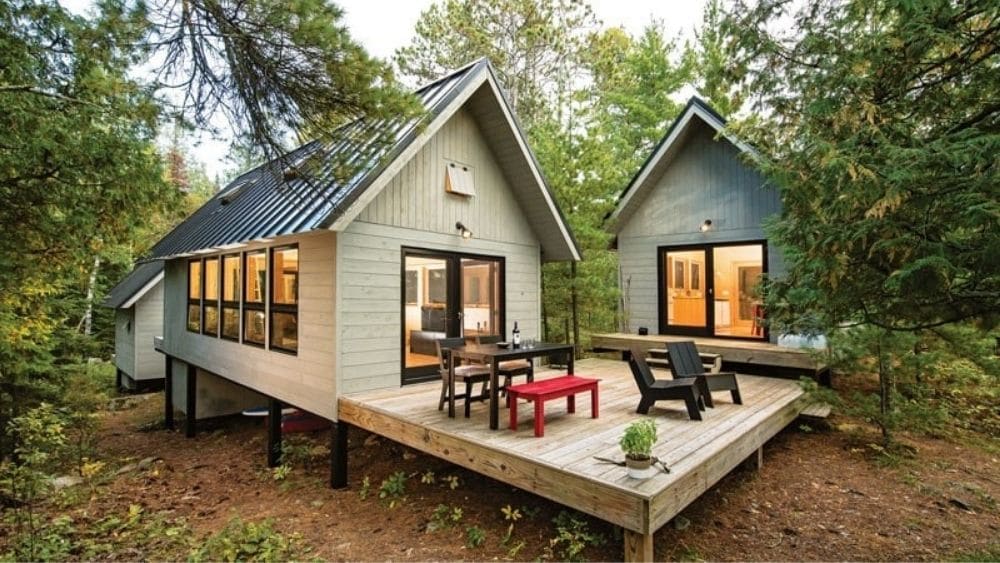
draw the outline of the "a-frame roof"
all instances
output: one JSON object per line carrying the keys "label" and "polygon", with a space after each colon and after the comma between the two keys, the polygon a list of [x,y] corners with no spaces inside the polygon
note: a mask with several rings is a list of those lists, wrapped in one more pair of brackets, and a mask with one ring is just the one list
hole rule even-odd
{"label": "a-frame roof", "polygon": [[700,122],[708,126],[741,151],[757,157],[757,153],[749,146],[729,134],[725,128],[726,120],[704,101],[697,97],[692,97],[661,139],[625,189],[619,196],[616,207],[608,217],[608,228],[617,233],[627,221],[631,214],[641,203],[650,192],[686,141],[688,133]]}
{"label": "a-frame roof", "polygon": [[[146,260],[170,258],[237,248],[249,242],[325,229],[340,231],[348,226],[445,122],[465,105],[478,120],[498,124],[486,138],[530,222],[536,228],[545,260],[580,260],[580,252],[499,85],[491,63],[482,58],[414,92],[426,112],[422,117],[369,121],[361,119],[339,128],[331,142],[311,142],[276,160],[241,175],[156,244]],[[346,167],[354,173],[349,180],[337,181],[337,173]],[[307,174],[297,175],[291,167],[307,170]]]}
{"label": "a-frame roof", "polygon": [[132,306],[163,279],[163,261],[152,261],[138,265],[110,291],[102,303],[104,307],[126,309]]}

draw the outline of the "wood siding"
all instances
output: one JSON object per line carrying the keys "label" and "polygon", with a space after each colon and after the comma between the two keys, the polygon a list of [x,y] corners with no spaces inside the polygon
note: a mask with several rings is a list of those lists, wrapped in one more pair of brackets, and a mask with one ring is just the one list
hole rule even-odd
{"label": "wood siding", "polygon": [[165,266],[165,300],[164,346],[166,353],[268,396],[273,396],[287,403],[331,419],[336,419],[335,337],[334,318],[336,250],[336,235],[331,231],[285,238],[266,245],[250,245],[240,251],[297,243],[299,250],[299,350],[297,356],[186,331],[187,258],[168,261]]}
{"label": "wood siding", "polygon": [[[658,297],[657,248],[661,246],[716,243],[766,239],[762,226],[766,218],[780,212],[780,198],[776,190],[765,186],[764,179],[741,159],[738,149],[726,140],[715,140],[713,130],[699,121],[688,134],[685,143],[653,188],[625,221],[618,235],[618,253],[623,283],[622,292],[627,292],[630,305],[627,313],[631,331],[642,325],[658,332]],[[771,275],[780,275],[783,269],[778,248],[768,244],[768,269]],[[706,233],[699,232],[699,227],[706,218],[712,220],[712,229]]]}
{"label": "wood siding", "polygon": [[[337,311],[340,348],[337,370],[341,394],[401,385],[401,263],[403,246],[506,258],[506,322],[508,334],[517,320],[524,336],[538,336],[540,324],[540,244],[473,116],[465,108],[454,115],[344,231],[338,234],[338,294]],[[468,197],[446,193],[444,183],[445,165],[451,160],[474,167],[476,197]],[[475,234],[467,241],[460,237],[454,223],[461,221]]]}
{"label": "wood siding", "polygon": [[135,377],[135,344],[134,327],[132,321],[134,313],[134,306],[126,309],[118,308],[115,312],[115,364],[117,368],[121,370],[130,377]]}
{"label": "wood siding", "polygon": [[163,282],[161,281],[146,293],[133,307],[135,314],[133,322],[133,328],[135,352],[135,373],[131,374],[135,380],[145,380],[164,378],[164,364],[163,355],[154,350],[153,341],[154,337],[163,335]]}

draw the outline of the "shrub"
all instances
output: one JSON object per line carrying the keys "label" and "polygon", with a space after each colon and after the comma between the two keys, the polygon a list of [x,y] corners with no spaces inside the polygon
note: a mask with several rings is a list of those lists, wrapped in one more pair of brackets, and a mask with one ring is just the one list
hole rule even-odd
{"label": "shrub", "polygon": [[268,519],[258,523],[244,522],[238,518],[234,518],[219,532],[207,538],[201,546],[191,552],[189,560],[193,562],[212,561],[256,561],[265,562],[289,560],[295,558],[298,535],[287,537],[274,529],[272,520]]}

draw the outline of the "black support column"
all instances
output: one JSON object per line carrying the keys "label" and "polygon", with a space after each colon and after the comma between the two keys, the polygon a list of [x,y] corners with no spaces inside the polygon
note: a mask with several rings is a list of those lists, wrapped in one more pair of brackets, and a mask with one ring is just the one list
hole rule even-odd
{"label": "black support column", "polygon": [[123,379],[122,370],[116,367],[116,371],[115,388],[116,393],[121,393],[123,390]]}
{"label": "black support column", "polygon": [[186,437],[191,438],[195,436],[196,430],[196,403],[197,381],[197,369],[193,364],[187,363],[186,390],[186,408],[185,433]]}
{"label": "black support column", "polygon": [[331,467],[330,486],[335,489],[346,488],[348,484],[348,437],[350,425],[342,421],[332,423],[331,436]]}
{"label": "black support column", "polygon": [[165,355],[164,390],[165,401],[164,410],[164,423],[166,429],[171,430],[175,429],[174,418],[173,397],[172,393],[173,389],[173,379],[172,360],[171,356]]}
{"label": "black support column", "polygon": [[267,461],[268,467],[276,467],[281,463],[282,445],[282,433],[281,429],[282,411],[283,405],[281,401],[271,398],[269,401],[268,424],[267,451]]}

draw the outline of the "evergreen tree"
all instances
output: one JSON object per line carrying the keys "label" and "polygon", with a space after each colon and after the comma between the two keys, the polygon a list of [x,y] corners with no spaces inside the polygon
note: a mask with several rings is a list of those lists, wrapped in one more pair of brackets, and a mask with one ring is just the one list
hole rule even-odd
{"label": "evergreen tree", "polygon": [[[783,248],[788,277],[771,283],[767,311],[773,325],[785,330],[836,331],[847,325],[874,327],[880,335],[881,415],[886,422],[894,419],[892,370],[903,350],[892,346],[894,332],[912,332],[968,322],[991,328],[1000,317],[1000,188],[997,156],[1000,152],[1000,5],[985,3],[814,0],[797,9],[777,0],[763,0],[752,5],[737,4],[725,25],[731,31],[738,63],[748,70],[750,99],[763,111],[736,130],[767,156],[758,163],[781,191],[784,212],[769,228],[770,237]],[[775,26],[776,21],[792,21],[792,26]],[[891,424],[882,426],[888,441]]]}

